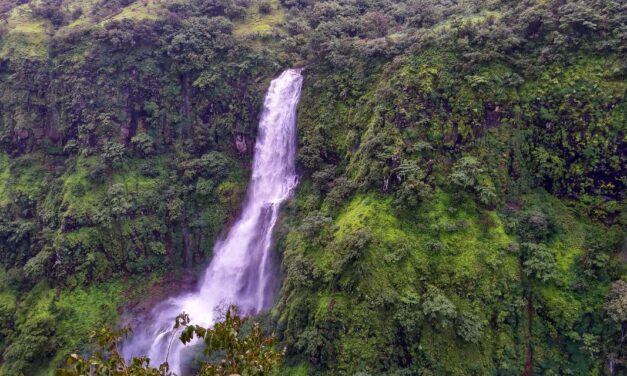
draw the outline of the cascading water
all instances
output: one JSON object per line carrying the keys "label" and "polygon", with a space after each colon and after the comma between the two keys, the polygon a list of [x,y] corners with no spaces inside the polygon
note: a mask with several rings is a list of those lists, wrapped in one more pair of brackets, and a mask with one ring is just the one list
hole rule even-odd
{"label": "cascading water", "polygon": [[274,279],[270,254],[273,230],[277,220],[280,205],[290,196],[297,182],[295,171],[296,129],[296,111],[302,83],[301,70],[289,69],[272,81],[266,96],[257,136],[251,180],[241,216],[230,230],[226,238],[215,245],[213,258],[197,291],[169,299],[157,305],[145,323],[122,348],[125,357],[148,356],[153,364],[160,364],[167,359],[172,371],[180,375],[185,349],[172,330],[175,317],[182,312],[188,313],[192,323],[209,327],[215,322],[215,308],[235,303],[244,314],[257,314],[272,303]]}

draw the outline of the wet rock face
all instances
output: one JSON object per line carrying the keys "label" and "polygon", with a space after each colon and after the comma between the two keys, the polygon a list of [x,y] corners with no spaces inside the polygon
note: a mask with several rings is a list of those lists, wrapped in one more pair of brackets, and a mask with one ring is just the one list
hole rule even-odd
{"label": "wet rock face", "polygon": [[14,128],[14,134],[18,141],[24,140],[28,138],[29,137],[29,133],[27,129]]}
{"label": "wet rock face", "polygon": [[61,139],[61,133],[54,127],[36,126],[32,128],[14,128],[5,133],[6,151],[15,156],[21,155],[25,153],[30,152],[37,146],[42,144],[45,140],[55,143],[59,142]]}
{"label": "wet rock face", "polygon": [[236,149],[240,154],[244,154],[248,151],[248,147],[247,142],[245,135],[239,134],[238,133],[235,137],[235,143]]}
{"label": "wet rock face", "polygon": [[37,140],[41,140],[45,134],[45,132],[43,128],[39,127],[36,127],[32,129],[34,138]]}
{"label": "wet rock face", "polygon": [[123,144],[127,144],[130,139],[131,131],[130,126],[124,125],[120,128],[120,142]]}
{"label": "wet rock face", "polygon": [[47,137],[50,141],[55,142],[59,141],[61,138],[61,136],[59,132],[56,127],[50,127],[47,132]]}
{"label": "wet rock face", "polygon": [[500,105],[499,107],[498,105],[493,108],[488,108],[486,112],[486,119],[487,127],[490,128],[495,128],[500,126],[501,122],[501,112]]}
{"label": "wet rock face", "polygon": [[7,149],[10,155],[15,156],[23,155],[31,150],[31,142],[29,142],[30,134],[29,130],[20,128],[14,128],[12,132],[13,133],[9,145]]}

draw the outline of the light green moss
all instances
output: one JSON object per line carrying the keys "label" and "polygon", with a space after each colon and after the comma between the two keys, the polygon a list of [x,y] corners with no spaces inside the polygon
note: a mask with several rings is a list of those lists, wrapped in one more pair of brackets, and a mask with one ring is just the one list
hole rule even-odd
{"label": "light green moss", "polygon": [[8,34],[1,39],[0,44],[0,57],[5,58],[7,57],[12,58],[22,57],[23,58],[32,58],[41,59],[47,57],[47,46],[46,25],[41,22],[31,22],[21,21],[13,25]]}
{"label": "light green moss", "polygon": [[103,325],[111,325],[117,322],[118,315],[117,311],[124,301],[124,284],[121,280],[108,283],[93,285],[86,288],[76,288],[72,290],[62,290],[55,307],[61,312],[57,327],[59,338],[63,344],[62,350],[57,352],[51,364],[62,362],[70,353],[83,351],[90,342],[90,333]]}
{"label": "light green moss", "polygon": [[279,374],[281,375],[292,376],[309,376],[313,374],[313,371],[310,366],[306,363],[299,363],[299,364],[292,366],[283,367],[280,372]]}
{"label": "light green moss", "polygon": [[32,154],[11,160],[4,154],[0,156],[0,176],[2,180],[0,183],[0,203],[9,201],[12,195],[19,193],[35,199],[41,192],[46,183],[44,167],[41,163],[40,156],[36,154]]}
{"label": "light green moss", "polygon": [[9,158],[5,153],[0,153],[0,206],[3,206],[10,202],[10,198],[8,196],[8,187],[10,176],[10,171]]}
{"label": "light green moss", "polygon": [[278,0],[271,0],[270,3],[272,10],[270,14],[263,14],[257,10],[261,1],[252,1],[247,14],[244,20],[235,23],[233,33],[237,36],[244,36],[254,34],[266,34],[270,32],[274,26],[279,25],[284,19],[285,13],[282,7],[280,7]]}

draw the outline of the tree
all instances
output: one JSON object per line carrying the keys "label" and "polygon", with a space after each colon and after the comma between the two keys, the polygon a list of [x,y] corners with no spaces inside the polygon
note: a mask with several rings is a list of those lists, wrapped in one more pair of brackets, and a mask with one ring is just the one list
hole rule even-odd
{"label": "tree", "polygon": [[474,193],[479,202],[486,206],[493,206],[496,202],[497,196],[492,181],[486,174],[479,161],[475,157],[467,156],[459,159],[453,167],[452,171],[448,176],[450,182],[454,185]]}
{"label": "tree", "polygon": [[252,323],[252,327],[246,336],[244,331],[249,320],[238,315],[238,310],[236,306],[229,306],[226,312],[224,321],[215,324],[213,328],[205,328],[195,325],[189,325],[189,315],[183,314],[177,318],[175,329],[184,326],[185,328],[181,334],[180,339],[185,344],[189,343],[195,336],[205,342],[204,355],[221,354],[219,360],[211,362],[206,362],[201,365],[199,376],[225,376],[237,374],[244,375],[270,375],[272,371],[282,360],[285,351],[278,351],[274,348],[275,338],[271,336],[266,336],[258,323]]}
{"label": "tree", "polygon": [[119,167],[123,163],[125,155],[125,150],[124,146],[118,142],[110,141],[103,146],[102,154],[102,158],[109,166],[114,167]]}
{"label": "tree", "polygon": [[433,321],[442,325],[442,327],[447,327],[457,316],[457,311],[455,306],[436,286],[429,285],[425,293],[422,298],[422,311],[425,316]]}
{"label": "tree", "polygon": [[627,353],[625,344],[627,341],[627,281],[619,280],[613,283],[606,297],[604,307],[607,319],[610,324],[611,335],[608,336],[609,348],[609,353],[607,357],[609,359],[610,375],[614,371],[618,374],[627,368]]}
{"label": "tree", "polygon": [[550,236],[553,231],[553,227],[543,212],[535,210],[533,210],[523,214],[516,225],[516,231],[523,241],[532,242],[540,242],[545,240]]}
{"label": "tree", "polygon": [[67,18],[62,9],[62,4],[61,0],[46,0],[32,7],[32,12],[34,16],[42,18],[47,19],[56,27],[62,26],[67,22]]}
{"label": "tree", "polygon": [[456,328],[456,332],[464,341],[472,343],[478,343],[483,335],[483,330],[485,323],[478,317],[474,314],[470,312],[462,312],[457,319]]}
{"label": "tree", "polygon": [[[215,324],[212,329],[190,324],[189,316],[183,313],[177,317],[173,329],[175,330],[184,328],[180,336],[181,343],[190,343],[195,336],[205,343],[204,354],[218,360],[202,362],[198,376],[248,375],[255,376],[270,375],[283,359],[284,351],[275,350],[275,337],[266,336],[258,323],[250,323],[249,319],[240,317],[236,306],[229,306],[223,321]],[[136,357],[127,362],[119,352],[118,346],[131,332],[131,328],[122,328],[116,331],[107,328],[103,328],[92,332],[92,338],[96,338],[101,350],[86,358],[74,353],[67,360],[67,366],[56,371],[56,376],[90,376],[99,375],[122,376],[174,376],[166,362],[156,367],[150,367],[150,359],[146,357]]]}
{"label": "tree", "polygon": [[478,160],[476,158],[469,156],[461,158],[456,162],[450,175],[449,174],[449,179],[453,184],[466,189],[470,188],[473,189],[477,185],[479,176],[483,171]]}
{"label": "tree", "polygon": [[92,333],[92,338],[96,338],[101,349],[88,358],[85,358],[77,354],[73,354],[68,357],[66,368],[56,370],[56,376],[86,376],[99,375],[122,376],[169,376],[173,374],[169,371],[168,363],[163,363],[157,368],[150,367],[148,358],[144,357],[134,358],[127,363],[118,350],[118,344],[132,331],[128,328],[123,328],[117,331],[114,331],[108,328],[102,328]]}
{"label": "tree", "polygon": [[261,2],[258,7],[260,13],[266,15],[271,14],[273,10],[272,5],[270,2]]}
{"label": "tree", "polygon": [[412,209],[416,207],[422,202],[430,198],[431,197],[432,189],[426,182],[426,174],[418,165],[415,161],[404,161],[394,170],[401,183],[395,195],[395,199],[394,203],[397,208],[402,209],[407,208]]}
{"label": "tree", "polygon": [[10,375],[19,375],[21,371],[26,369],[42,357],[51,356],[59,345],[55,335],[57,330],[55,317],[42,315],[29,318],[21,323],[16,323],[19,335],[6,349],[3,354],[3,366],[0,373]]}
{"label": "tree", "polygon": [[626,328],[627,324],[627,281],[618,280],[612,284],[611,288],[607,296],[605,305],[604,307],[610,321],[620,327]]}
{"label": "tree", "polygon": [[523,270],[526,275],[545,283],[555,278],[557,267],[554,252],[543,244],[527,243],[522,244],[523,254]]}
{"label": "tree", "polygon": [[152,137],[145,133],[140,133],[136,135],[131,139],[131,144],[137,153],[141,156],[149,156],[154,153],[155,149],[154,141]]}

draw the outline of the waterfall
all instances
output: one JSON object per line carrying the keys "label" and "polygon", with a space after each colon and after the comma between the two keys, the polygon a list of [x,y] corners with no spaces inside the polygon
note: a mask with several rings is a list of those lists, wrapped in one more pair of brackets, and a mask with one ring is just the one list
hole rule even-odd
{"label": "waterfall", "polygon": [[301,70],[289,69],[272,81],[265,98],[263,112],[260,120],[255,148],[252,175],[241,215],[224,239],[215,244],[213,257],[196,292],[171,298],[155,306],[144,323],[123,346],[123,354],[127,359],[136,356],[148,356],[154,366],[160,364],[167,359],[173,372],[180,374],[187,359],[184,345],[178,339],[178,333],[172,333],[175,317],[182,312],[188,313],[192,323],[204,326],[211,326],[216,320],[216,308],[236,304],[244,314],[256,314],[269,307],[272,303],[276,283],[271,260],[272,233],[278,217],[279,207],[291,194],[297,182],[295,170],[296,135],[296,111],[302,83]]}

